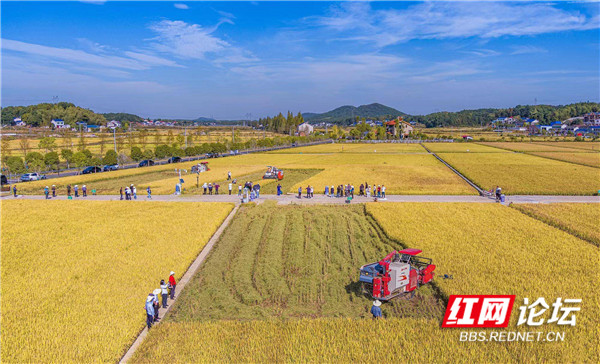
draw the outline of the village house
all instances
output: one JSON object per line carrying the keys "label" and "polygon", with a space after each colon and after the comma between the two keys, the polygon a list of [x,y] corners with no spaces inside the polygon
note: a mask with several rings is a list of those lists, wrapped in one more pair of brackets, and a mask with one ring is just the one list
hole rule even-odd
{"label": "village house", "polygon": [[65,122],[61,119],[53,119],[51,120],[52,128],[55,129],[69,129],[71,126],[69,124],[65,124]]}
{"label": "village house", "polygon": [[592,112],[585,114],[583,117],[584,123],[587,125],[600,126],[600,112]]}
{"label": "village house", "polygon": [[112,121],[107,122],[107,127],[112,129],[116,128],[120,128],[122,125],[120,121],[114,120],[110,120]]}
{"label": "village house", "polygon": [[298,135],[301,136],[306,136],[313,133],[315,131],[314,130],[313,126],[305,122],[305,123],[300,124],[297,129],[298,131]]}

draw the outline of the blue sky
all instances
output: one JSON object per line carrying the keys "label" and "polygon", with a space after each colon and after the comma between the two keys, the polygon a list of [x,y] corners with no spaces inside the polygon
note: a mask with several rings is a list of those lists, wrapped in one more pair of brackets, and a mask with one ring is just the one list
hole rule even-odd
{"label": "blue sky", "polygon": [[130,112],[145,117],[195,118],[203,115],[224,119],[239,119],[250,113],[255,117],[274,114],[280,111],[323,112],[342,105],[357,105],[379,102],[411,114],[485,107],[501,107],[535,103],[559,104],[600,99],[600,3],[594,2],[318,2],[1,2],[2,106],[51,102],[53,96],[99,112]]}

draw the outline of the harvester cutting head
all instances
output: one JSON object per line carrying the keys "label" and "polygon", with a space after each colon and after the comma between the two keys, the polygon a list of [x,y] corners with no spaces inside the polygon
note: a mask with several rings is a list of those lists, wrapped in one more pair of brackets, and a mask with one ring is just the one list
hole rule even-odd
{"label": "harvester cutting head", "polygon": [[429,283],[433,279],[436,266],[432,264],[432,259],[416,256],[423,251],[417,249],[406,249],[399,251],[393,251],[380,261],[364,265],[360,269],[360,282],[362,282],[365,292],[375,299],[386,301],[410,293],[414,295],[414,291],[421,285]]}

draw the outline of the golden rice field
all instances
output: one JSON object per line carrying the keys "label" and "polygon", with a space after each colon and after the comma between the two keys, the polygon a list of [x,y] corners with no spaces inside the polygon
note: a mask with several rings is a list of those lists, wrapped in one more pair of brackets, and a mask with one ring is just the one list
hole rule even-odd
{"label": "golden rice field", "polygon": [[[164,323],[151,332],[133,358],[132,363],[154,363],[158,362],[181,363],[205,362],[262,363],[300,362],[314,363],[331,362],[348,363],[391,362],[399,358],[408,361],[424,363],[454,363],[458,357],[467,358],[474,362],[515,362],[514,356],[505,349],[501,343],[459,343],[455,330],[439,330],[439,323],[434,320],[418,319],[389,319],[376,321],[365,319],[330,318],[320,319],[245,321],[221,321],[199,322]],[[527,357],[519,356],[523,361],[528,362]]]}
{"label": "golden rice field", "polygon": [[[282,247],[270,241],[283,227],[279,226],[251,233],[259,236],[257,248],[248,248],[246,243],[239,243],[245,251],[256,251],[256,259],[240,257],[234,261],[244,273],[212,276],[222,258],[216,255],[214,266],[208,267],[196,277],[199,286],[176,311],[177,315],[151,332],[136,353],[132,362],[143,363],[162,361],[178,363],[201,362],[309,362],[333,360],[343,362],[386,362],[393,358],[419,362],[455,362],[457,357],[466,358],[474,362],[597,362],[599,358],[597,328],[600,315],[596,293],[600,287],[596,277],[599,266],[599,253],[597,247],[510,208],[493,204],[430,203],[376,204],[366,204],[367,212],[375,218],[388,235],[406,246],[423,249],[422,255],[432,258],[437,267],[438,276],[435,281],[442,294],[516,294],[517,298],[508,331],[565,331],[565,342],[460,343],[458,330],[440,329],[440,319],[395,317],[391,315],[384,320],[357,319],[355,314],[330,317],[280,319],[277,311],[290,310],[290,305],[283,305],[277,300],[264,302],[251,297],[294,288],[310,292],[309,297],[318,298],[319,286],[282,284],[275,279],[264,280],[270,276],[278,277],[283,266],[278,262],[271,267],[249,269],[261,264],[262,257],[284,251],[304,234],[305,244],[323,244],[322,239],[307,237],[302,229],[283,228],[290,237],[284,238]],[[542,327],[516,326],[518,307],[524,298],[545,297],[550,304],[558,297],[582,298],[581,312],[577,313],[577,327],[567,327],[548,324]],[[249,274],[254,276],[256,293],[223,290],[214,280],[235,279]],[[330,261],[345,250],[323,248],[317,258],[302,270],[299,278],[314,271],[311,267],[331,255]],[[220,291],[249,306],[243,309],[232,303],[218,309],[221,299],[210,302],[209,298]],[[346,224],[315,216],[317,222],[327,221],[337,228],[346,228]],[[332,235],[320,224],[315,224],[313,234]],[[258,315],[265,320],[250,320],[252,313],[271,312],[271,317]],[[232,310],[232,317],[244,316],[243,320],[232,321],[221,310]],[[441,280],[441,274],[452,274],[453,280]],[[204,312],[204,317],[194,317],[190,312]],[[310,247],[299,256],[312,255]],[[306,310],[314,310],[317,306],[306,304]],[[345,253],[348,259],[355,259],[357,255]],[[391,310],[391,306],[385,304],[384,312]],[[358,235],[351,231],[348,239]],[[324,263],[325,276],[329,272]],[[332,292],[333,287],[321,291]],[[229,231],[234,235],[242,232]]]}
{"label": "golden rice field", "polygon": [[570,148],[577,149],[582,149],[592,151],[600,152],[600,142],[559,142],[555,143],[547,142],[540,142],[546,145],[558,145]]}
{"label": "golden rice field", "polygon": [[509,153],[511,152],[502,149],[477,143],[469,142],[456,142],[454,143],[423,143],[428,149],[435,153]]}
{"label": "golden rice field", "polygon": [[420,144],[414,143],[332,143],[328,144],[323,144],[312,146],[308,146],[289,149],[285,149],[268,152],[270,154],[315,154],[338,153],[361,153],[374,154],[378,153],[385,154],[408,153],[427,153]]}
{"label": "golden rice field", "polygon": [[585,152],[529,152],[529,154],[541,157],[563,161],[593,167],[600,168],[600,153],[594,152],[587,153]]}
{"label": "golden rice field", "polygon": [[588,241],[600,247],[600,231],[597,226],[600,222],[600,205],[591,203],[590,204],[578,203],[558,203],[556,204],[512,204],[511,206],[524,213],[546,223],[568,232],[580,238]]}
{"label": "golden rice field", "polygon": [[149,292],[158,287],[160,279],[166,279],[171,270],[176,271],[176,278],[181,277],[232,208],[233,204],[201,203],[146,203],[143,207],[139,204],[107,202],[10,200],[2,202],[2,255],[1,259],[2,299],[2,363],[32,363],[63,362],[69,363],[116,362],[125,351],[145,324],[144,301]]}
{"label": "golden rice field", "polygon": [[592,195],[597,193],[600,188],[600,171],[596,168],[519,153],[438,153],[439,156],[476,184],[486,190],[494,189],[498,184],[506,194],[512,194],[575,195]]}
{"label": "golden rice field", "polygon": [[545,144],[537,142],[533,143],[517,142],[498,142],[494,143],[483,143],[488,146],[496,147],[538,156],[553,159],[579,164],[595,167],[600,167],[600,154],[590,149],[578,148],[574,147],[572,148],[567,145],[582,144],[593,144],[589,142],[569,143],[561,143]]}
{"label": "golden rice field", "polygon": [[[582,303],[575,327],[553,327],[567,334],[566,343],[547,343],[535,346],[508,344],[506,349],[517,356],[516,360],[588,362],[597,362],[599,340],[597,331],[600,314],[597,293],[600,287],[597,277],[600,266],[600,253],[598,248],[569,234],[523,214],[517,210],[493,204],[460,204],[407,203],[403,204],[367,204],[367,211],[375,217],[387,234],[410,247],[422,249],[424,255],[434,259],[438,274],[451,274],[455,278],[436,282],[444,294],[517,294],[516,306],[525,297],[533,298],[544,297],[548,300],[554,300],[558,297],[582,298]],[[515,327],[518,309],[514,308],[509,328]]]}
{"label": "golden rice field", "polygon": [[[265,171],[267,166],[274,166],[284,169],[323,169],[323,171],[291,187],[287,192],[295,192],[301,184],[304,188],[308,183],[315,187],[315,192],[324,190],[325,185],[354,184],[357,190],[360,183],[385,184],[388,194],[476,194],[475,190],[432,156],[425,153],[372,154],[360,152],[355,154],[337,153],[275,154],[261,153],[212,159],[208,160],[211,170],[200,174],[198,183],[222,181],[230,170],[234,178],[239,178],[238,182],[244,183],[244,178]],[[99,194],[117,194],[120,187],[134,183],[140,192],[150,186],[155,194],[174,194],[175,185],[178,181],[178,174],[174,173],[174,168],[190,169],[195,162],[187,162],[182,164],[147,167],[81,176],[76,176],[19,184],[19,193],[30,194],[42,194],[44,186],[54,183],[63,195],[67,184],[86,184],[89,190],[96,188]],[[195,188],[197,181],[196,174],[184,174],[184,188],[191,190]],[[322,145],[308,147],[320,150]],[[273,183],[272,181],[259,181],[263,184]],[[409,148],[422,147],[415,145]]]}
{"label": "golden rice field", "polygon": [[512,151],[523,152],[585,152],[586,150],[575,149],[568,146],[571,144],[588,144],[583,142],[577,143],[556,142],[554,143],[530,142],[494,142],[492,143],[480,143],[483,145],[505,149]]}

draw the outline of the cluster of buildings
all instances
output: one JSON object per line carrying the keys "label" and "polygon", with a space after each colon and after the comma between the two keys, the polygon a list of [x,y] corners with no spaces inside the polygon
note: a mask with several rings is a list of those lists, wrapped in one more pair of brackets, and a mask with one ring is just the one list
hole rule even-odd
{"label": "cluster of buildings", "polygon": [[562,121],[554,121],[547,124],[542,124],[536,119],[527,118],[523,119],[519,117],[502,117],[495,119],[492,123],[496,131],[509,131],[522,132],[531,135],[573,135],[577,136],[600,135],[600,112],[591,112],[581,116],[572,118]]}

